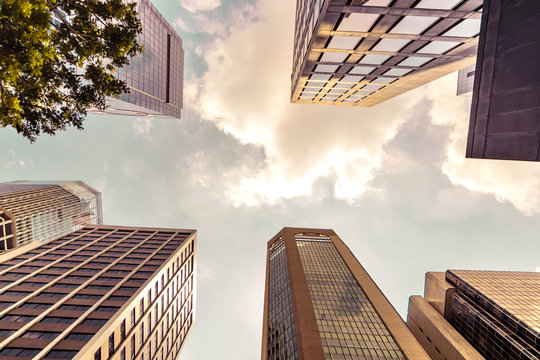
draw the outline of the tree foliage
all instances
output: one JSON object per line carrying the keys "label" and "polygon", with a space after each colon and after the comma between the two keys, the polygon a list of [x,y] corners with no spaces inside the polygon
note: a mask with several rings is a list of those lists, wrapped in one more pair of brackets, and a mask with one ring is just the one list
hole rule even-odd
{"label": "tree foliage", "polygon": [[143,50],[136,38],[141,31],[141,24],[137,16],[135,3],[128,4],[121,0],[0,0],[0,123],[2,127],[11,126],[32,142],[41,132],[53,135],[57,130],[65,130],[68,125],[80,129],[89,108],[105,109],[105,96],[113,96],[128,91],[125,83],[115,78],[115,68],[126,65],[131,57]]}

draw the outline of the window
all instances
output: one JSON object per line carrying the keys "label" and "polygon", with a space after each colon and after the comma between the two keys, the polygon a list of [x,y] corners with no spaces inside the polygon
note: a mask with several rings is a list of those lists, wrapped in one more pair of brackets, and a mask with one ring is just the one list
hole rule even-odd
{"label": "window", "polygon": [[142,319],[144,312],[144,297],[142,297],[140,301],[140,316]]}
{"label": "window", "polygon": [[[65,350],[51,350],[46,356],[45,354],[45,358],[55,358],[72,359],[78,352],[79,351]],[[36,352],[31,355],[29,353],[21,354],[19,354],[23,357],[31,357],[37,354],[41,350],[35,350],[31,349],[33,350],[27,350],[29,351]]]}
{"label": "window", "polygon": [[57,337],[60,333],[59,332],[55,332],[35,331],[27,331],[21,336],[24,338],[36,338],[53,339]]}
{"label": "window", "polygon": [[121,323],[121,341],[123,341],[125,339],[126,335],[126,327],[125,318]]}
{"label": "window", "polygon": [[126,347],[122,348],[121,352],[120,357],[121,360],[125,360],[125,348]]}
{"label": "window", "polygon": [[121,307],[111,306],[99,306],[96,310],[96,311],[107,312],[115,312]]}
{"label": "window", "polygon": [[134,328],[135,326],[135,309],[134,307],[131,311],[131,328]]}
{"label": "window", "polygon": [[[83,325],[96,325],[100,326],[105,324],[108,321],[105,319],[87,319],[82,322]],[[73,320],[75,320],[74,318]]]}
{"label": "window", "polygon": [[134,359],[135,357],[135,336],[134,334],[131,338],[131,359]]}
{"label": "window", "polygon": [[140,346],[142,346],[144,341],[144,320],[141,324],[140,329]]}
{"label": "window", "polygon": [[4,315],[0,320],[5,321],[25,322],[28,322],[33,320],[34,316],[22,315]]}
{"label": "window", "polygon": [[100,348],[95,352],[94,356],[94,360],[101,360],[101,348]]}
{"label": "window", "polygon": [[71,334],[67,335],[65,339],[70,340],[79,340],[86,341],[91,339],[94,335],[95,334],[79,333],[69,333]]}
{"label": "window", "polygon": [[109,359],[114,353],[115,346],[114,337],[114,333],[109,336],[109,344],[108,342],[109,350]]}
{"label": "window", "polygon": [[85,311],[89,309],[91,307],[88,305],[68,305],[64,304],[59,307],[58,310],[70,310],[81,311]]}

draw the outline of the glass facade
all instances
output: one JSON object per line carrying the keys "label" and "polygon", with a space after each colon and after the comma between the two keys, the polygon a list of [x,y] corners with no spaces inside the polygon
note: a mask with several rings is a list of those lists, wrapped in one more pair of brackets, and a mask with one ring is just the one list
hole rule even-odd
{"label": "glass facade", "polygon": [[448,270],[446,274],[446,280],[456,288],[456,293],[452,298],[450,322],[482,355],[489,359],[499,360],[526,359],[540,359],[540,273]]}
{"label": "glass facade", "polygon": [[294,360],[298,359],[294,320],[290,285],[287,264],[285,244],[283,238],[273,245],[269,252],[268,307],[268,332],[267,359],[272,360]]}
{"label": "glass facade", "polygon": [[[144,53],[140,54],[132,59],[130,64],[118,70],[118,78],[126,82],[130,89],[130,93],[121,95],[119,99],[138,106],[141,108],[132,109],[134,115],[141,115],[142,107],[150,110],[149,115],[161,114],[173,117],[180,118],[183,105],[183,78],[184,52],[182,46],[182,40],[172,27],[152,4],[147,0],[139,0],[138,15],[142,23],[143,31],[138,40],[144,47]],[[122,107],[123,113],[129,113],[129,107]],[[111,107],[114,112],[114,101]]]}
{"label": "glass facade", "polygon": [[[27,181],[17,181],[0,184],[0,218],[5,219],[0,221],[0,249],[5,250],[26,244],[34,241],[42,243],[46,243],[80,228],[85,225],[95,225],[102,224],[102,212],[101,193],[81,182],[49,182]],[[15,232],[7,227],[14,223]]]}
{"label": "glass facade", "polygon": [[344,261],[329,237],[323,236],[296,235],[296,243],[299,253],[324,350],[325,359],[331,360],[390,359],[406,359],[385,325]]}
{"label": "glass facade", "polygon": [[195,231],[183,230],[98,226],[84,228],[0,263],[0,330],[0,358],[70,359],[76,356],[87,359],[152,359],[176,359],[193,322],[195,252]]}
{"label": "glass facade", "polygon": [[[370,106],[463,67],[469,64],[458,65],[454,68],[449,66],[475,57],[480,27],[482,1],[476,0],[427,0],[412,2],[381,0],[357,1],[335,0],[297,0],[291,96],[291,102],[345,105]],[[394,82],[404,77],[411,79],[411,75],[419,75],[405,85],[395,86]]]}

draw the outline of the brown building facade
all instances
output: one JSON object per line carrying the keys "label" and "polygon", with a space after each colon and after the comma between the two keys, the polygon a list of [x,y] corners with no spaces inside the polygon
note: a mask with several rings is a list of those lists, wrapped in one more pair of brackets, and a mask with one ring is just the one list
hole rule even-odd
{"label": "brown building facade", "polygon": [[343,360],[376,359],[430,359],[410,332],[401,318],[351,252],[332,229],[284,228],[268,242],[261,359],[266,360],[288,359],[311,360],[338,359]]}
{"label": "brown building facade", "polygon": [[424,297],[414,296],[410,297],[407,325],[434,360],[480,360],[484,359],[497,360],[540,360],[540,273],[526,272],[447,270],[447,272],[427,272]]}
{"label": "brown building facade", "polygon": [[110,226],[88,226],[44,245],[30,244],[0,256],[0,358],[4,360],[27,359],[112,359],[116,360],[135,359],[176,359],[190,330],[194,319],[196,231],[192,230],[165,229]]}

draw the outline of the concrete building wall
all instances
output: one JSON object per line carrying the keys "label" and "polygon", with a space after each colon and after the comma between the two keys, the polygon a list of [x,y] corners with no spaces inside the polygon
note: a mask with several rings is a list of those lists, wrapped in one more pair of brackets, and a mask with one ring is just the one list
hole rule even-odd
{"label": "concrete building wall", "polygon": [[467,145],[466,156],[472,158],[481,158],[535,161],[540,160],[540,39],[540,3],[536,0],[520,0],[504,1],[484,0],[484,6],[476,67],[471,115]]}

